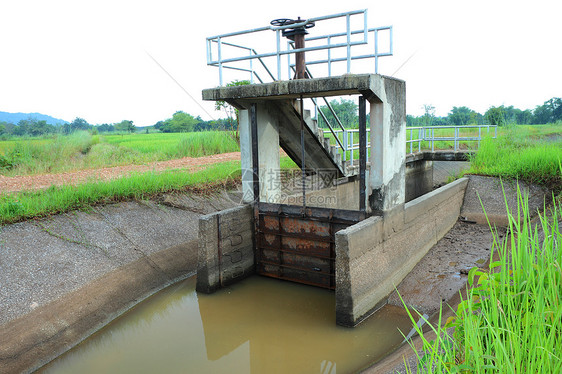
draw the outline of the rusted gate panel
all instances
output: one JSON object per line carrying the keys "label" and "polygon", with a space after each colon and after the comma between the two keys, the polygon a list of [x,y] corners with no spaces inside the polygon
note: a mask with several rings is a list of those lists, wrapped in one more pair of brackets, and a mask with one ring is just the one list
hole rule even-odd
{"label": "rusted gate panel", "polygon": [[365,216],[364,212],[333,209],[294,206],[278,204],[258,203],[258,219],[256,219],[256,263],[257,273],[262,275],[331,289],[335,289],[335,233],[362,220]]}

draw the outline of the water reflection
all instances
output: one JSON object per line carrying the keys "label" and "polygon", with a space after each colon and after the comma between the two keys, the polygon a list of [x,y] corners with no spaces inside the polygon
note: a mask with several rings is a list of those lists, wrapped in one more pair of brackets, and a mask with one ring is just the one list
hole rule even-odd
{"label": "water reflection", "polygon": [[198,294],[194,291],[195,281],[191,279],[169,288],[142,303],[92,337],[45,368],[44,372],[53,373],[146,372],[193,373],[343,373],[355,370],[383,355],[390,348],[400,343],[401,337],[398,328],[408,332],[410,323],[400,308],[388,307],[353,330],[335,326],[334,292],[260,277],[254,277],[211,295]]}

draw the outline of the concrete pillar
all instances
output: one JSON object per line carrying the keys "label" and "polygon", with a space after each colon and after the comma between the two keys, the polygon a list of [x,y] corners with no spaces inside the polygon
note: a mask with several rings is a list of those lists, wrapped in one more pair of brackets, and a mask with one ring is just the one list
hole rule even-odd
{"label": "concrete pillar", "polygon": [[405,82],[389,79],[380,79],[375,81],[375,90],[377,97],[370,100],[370,126],[371,130],[370,137],[371,146],[370,169],[369,175],[371,192],[369,198],[369,206],[372,212],[382,214],[404,204],[405,200],[405,167],[406,117],[405,94]]}
{"label": "concrete pillar", "polygon": [[[279,129],[278,120],[267,104],[259,103],[257,107],[258,141],[258,149],[260,192],[260,202],[276,203],[280,202],[281,192],[279,142]],[[249,110],[240,110],[240,123],[239,127],[240,137],[243,201],[247,203],[253,202],[254,198],[253,194],[252,153],[252,143]]]}
{"label": "concrete pillar", "polygon": [[268,104],[258,104],[257,109],[258,133],[258,151],[259,169],[260,191],[260,201],[270,203],[279,203],[281,196],[280,162],[279,127],[274,111],[269,109]]}
{"label": "concrete pillar", "polygon": [[252,168],[251,129],[250,125],[249,110],[239,110],[239,133],[240,139],[241,161],[242,181],[243,203],[252,203],[254,199],[253,194],[253,189],[252,182],[253,184]]}

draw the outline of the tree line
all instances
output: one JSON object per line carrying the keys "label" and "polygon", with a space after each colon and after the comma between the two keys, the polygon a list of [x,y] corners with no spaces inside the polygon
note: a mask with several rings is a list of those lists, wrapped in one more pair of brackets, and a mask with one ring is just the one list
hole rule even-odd
{"label": "tree line", "polygon": [[457,107],[453,107],[447,116],[441,117],[435,116],[435,107],[431,105],[424,105],[424,114],[418,117],[407,115],[407,126],[431,126],[452,125],[459,126],[472,124],[479,125],[493,125],[502,126],[511,124],[524,125],[555,123],[562,121],[562,98],[555,97],[546,101],[541,105],[537,105],[533,110],[529,109],[523,110],[509,106],[492,106],[483,114],[477,112],[465,106]]}
{"label": "tree line", "polygon": [[[511,124],[541,124],[554,123],[562,121],[562,99],[555,97],[532,109],[523,110],[509,106],[491,106],[483,115],[465,106],[453,107],[447,116],[440,117],[435,115],[435,107],[431,105],[424,105],[424,114],[420,116],[407,115],[407,126],[441,126],[450,125],[459,126],[472,124],[481,125],[496,125],[501,126]],[[330,104],[332,110],[327,106],[321,106],[318,120],[319,126],[326,127],[326,119],[335,130],[339,127],[331,111],[333,111],[345,128],[356,128],[358,123],[358,104],[352,100],[340,98],[340,100],[332,100]]]}
{"label": "tree line", "polygon": [[[431,105],[424,105],[424,114],[420,116],[407,115],[407,126],[431,126],[452,125],[459,126],[471,124],[484,125],[488,124],[501,126],[509,124],[539,124],[554,123],[562,121],[562,99],[555,97],[532,109],[523,110],[509,106],[490,107],[483,115],[465,106],[453,107],[447,116],[441,117],[435,115],[435,107]],[[95,125],[89,124],[85,119],[78,117],[71,122],[57,125],[48,124],[45,120],[29,119],[21,120],[16,124],[5,122],[0,122],[0,136],[39,136],[51,134],[69,134],[75,131],[86,130],[94,132],[126,132],[133,133],[139,130],[131,120],[124,120],[119,123]],[[183,111],[177,111],[172,117],[145,128],[147,132],[151,129],[165,133],[189,132],[215,130],[237,130],[237,120],[232,118],[222,118],[218,120],[206,121],[202,120],[200,116],[195,117]],[[320,126],[326,127],[324,117],[333,126],[337,127],[332,110],[345,128],[356,128],[358,123],[358,107],[355,101],[346,99],[331,100],[332,111],[326,106],[321,106],[318,121]]]}
{"label": "tree line", "polygon": [[[0,121],[0,136],[6,137],[15,136],[30,136],[34,137],[52,134],[69,134],[76,131],[86,130],[95,133],[125,132],[132,133],[143,129],[137,128],[132,120],[124,120],[118,123],[94,125],[90,124],[83,118],[77,117],[72,122],[54,125],[48,123],[44,120],[39,120],[32,118],[21,120],[16,124],[4,121]],[[154,125],[143,128],[147,132],[151,129],[165,133],[180,132],[206,131],[211,130],[232,130],[232,121],[225,119],[206,121],[202,120],[200,116],[195,117],[182,111],[178,111],[170,118],[158,122]]]}

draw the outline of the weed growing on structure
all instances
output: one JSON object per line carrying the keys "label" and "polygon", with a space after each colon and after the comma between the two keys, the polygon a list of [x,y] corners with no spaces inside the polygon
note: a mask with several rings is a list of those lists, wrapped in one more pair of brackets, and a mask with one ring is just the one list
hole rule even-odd
{"label": "weed growing on structure", "polygon": [[[494,230],[494,243],[489,267],[484,271],[474,267],[469,273],[468,280],[470,288],[466,299],[462,299],[454,314],[441,327],[441,317],[429,333],[415,327],[423,342],[423,355],[418,353],[418,373],[555,373],[562,372],[562,347],[559,342],[562,337],[562,236],[559,225],[562,220],[562,204],[558,201],[549,212],[539,216],[539,222],[531,221],[527,200],[519,191],[517,212],[508,212],[510,235],[502,242]],[[407,310],[414,322],[419,315],[416,311]]]}

